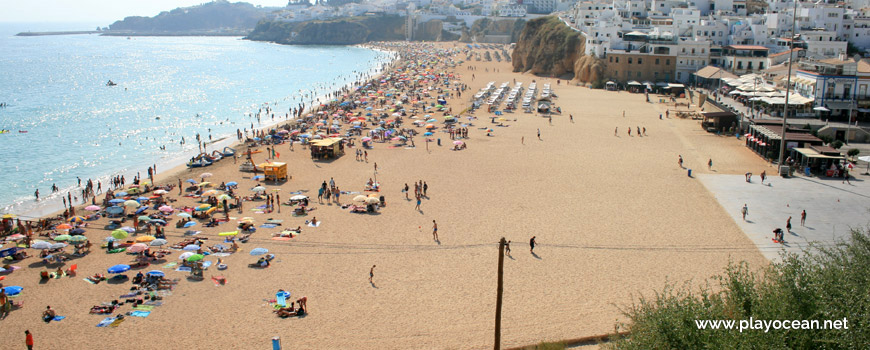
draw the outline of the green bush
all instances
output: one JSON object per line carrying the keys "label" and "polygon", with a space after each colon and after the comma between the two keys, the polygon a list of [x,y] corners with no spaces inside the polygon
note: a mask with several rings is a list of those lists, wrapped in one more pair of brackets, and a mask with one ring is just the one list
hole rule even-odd
{"label": "green bush", "polygon": [[830,143],[831,147],[835,149],[840,149],[844,144],[843,142],[839,140],[836,140]]}
{"label": "green bush", "polygon": [[[850,240],[838,242],[831,246],[814,245],[802,254],[783,253],[782,260],[753,273],[746,263],[730,263],[724,274],[712,279],[719,284],[715,291],[709,284],[694,293],[687,287],[677,288],[669,284],[652,298],[641,298],[625,312],[631,322],[619,326],[632,332],[629,336],[604,345],[611,349],[866,349],[870,343],[870,272],[870,238],[866,229],[852,231]],[[756,320],[831,320],[848,320],[848,329],[836,330],[785,329],[755,330],[699,330],[695,320],[750,320]]]}
{"label": "green bush", "polygon": [[860,154],[860,150],[858,149],[853,149],[855,148],[851,149],[847,152],[847,154],[848,156],[853,158]]}

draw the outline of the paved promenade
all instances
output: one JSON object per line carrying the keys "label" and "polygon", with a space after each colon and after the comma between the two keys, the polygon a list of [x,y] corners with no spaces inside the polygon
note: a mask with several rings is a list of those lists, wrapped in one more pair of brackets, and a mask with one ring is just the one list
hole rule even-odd
{"label": "paved promenade", "polygon": [[[714,195],[722,206],[768,259],[778,260],[781,249],[797,252],[808,246],[809,242],[817,241],[824,245],[829,245],[837,239],[848,237],[851,227],[866,227],[870,221],[870,181],[870,177],[856,170],[850,184],[843,184],[841,179],[823,179],[799,176],[791,178],[771,177],[762,186],[759,175],[754,173],[751,183],[747,183],[743,175],[728,175],[698,174],[698,178]],[[776,228],[786,229],[786,220],[791,216],[792,232],[784,234],[785,244],[774,243],[772,231]],[[807,210],[806,226],[800,226],[801,210]],[[748,213],[745,223],[740,213],[744,204],[748,204]]]}

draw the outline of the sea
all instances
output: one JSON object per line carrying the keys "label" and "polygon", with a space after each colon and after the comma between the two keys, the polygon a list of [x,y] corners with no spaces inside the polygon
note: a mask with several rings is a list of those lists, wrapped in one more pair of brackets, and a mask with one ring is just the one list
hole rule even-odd
{"label": "sea", "polygon": [[[124,174],[128,184],[137,173],[144,177],[149,166],[157,163],[159,173],[182,163],[199,152],[196,137],[213,142],[207,150],[220,149],[236,140],[236,130],[258,129],[284,121],[290,108],[326,101],[325,94],[358,81],[361,75],[375,75],[395,57],[394,53],[349,46],[291,46],[249,41],[236,37],[117,37],[93,35],[76,35],[19,37],[14,34],[25,31],[89,30],[94,25],[0,23],[0,105],[0,131],[0,214],[12,213],[24,218],[32,218],[63,209],[62,197],[69,192],[81,202],[81,189],[88,179],[101,183],[105,191],[111,177]],[[265,114],[266,107],[270,107],[275,116]],[[56,192],[50,191],[54,184],[60,189]],[[107,86],[109,79],[118,85]],[[40,200],[34,199],[38,188]]]}

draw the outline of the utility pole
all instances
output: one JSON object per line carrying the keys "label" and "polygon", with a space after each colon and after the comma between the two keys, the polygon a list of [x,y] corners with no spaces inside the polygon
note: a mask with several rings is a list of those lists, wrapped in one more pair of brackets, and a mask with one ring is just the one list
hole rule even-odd
{"label": "utility pole", "polygon": [[495,335],[494,350],[500,350],[501,324],[502,297],[503,295],[503,273],[504,251],[506,241],[504,237],[502,237],[499,243],[498,275],[497,290],[497,296],[495,320]]}
{"label": "utility pole", "polygon": [[784,155],[786,148],[787,117],[791,82],[791,76],[793,61],[794,45],[797,23],[796,21],[798,5],[798,1],[794,0],[793,19],[793,23],[789,51],[789,60],[787,82],[787,86],[785,98],[785,104],[783,110],[782,130],[780,148],[777,165],[778,169],[777,173],[780,174],[783,165]]}

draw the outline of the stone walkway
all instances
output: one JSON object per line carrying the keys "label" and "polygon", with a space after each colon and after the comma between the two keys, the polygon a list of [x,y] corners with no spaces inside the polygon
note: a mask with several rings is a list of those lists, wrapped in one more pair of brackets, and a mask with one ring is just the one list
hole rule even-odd
{"label": "stone walkway", "polygon": [[[857,168],[850,185],[841,183],[842,179],[824,179],[800,176],[791,178],[771,177],[762,185],[758,174],[753,174],[751,183],[747,183],[743,175],[728,175],[700,174],[696,177],[712,192],[718,201],[745,233],[758,247],[764,256],[774,261],[779,260],[779,254],[782,249],[792,252],[799,252],[811,242],[819,242],[823,245],[830,245],[837,240],[848,237],[851,228],[862,227],[866,228],[870,222],[870,180],[870,176],[864,175]],[[791,216],[792,232],[784,234],[785,244],[773,243],[773,231],[776,227],[785,230],[786,221]],[[745,222],[741,216],[741,209],[745,202],[748,206],[748,214]],[[801,210],[807,210],[806,226],[800,226]]]}

